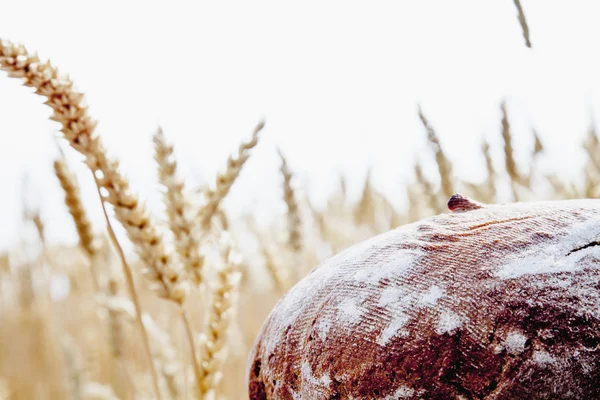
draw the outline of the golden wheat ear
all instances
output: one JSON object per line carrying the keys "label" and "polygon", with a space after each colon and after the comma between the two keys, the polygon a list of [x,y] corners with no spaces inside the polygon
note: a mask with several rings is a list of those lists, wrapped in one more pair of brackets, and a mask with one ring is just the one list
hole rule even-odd
{"label": "golden wheat ear", "polygon": [[513,0],[516,8],[517,8],[518,16],[519,23],[521,27],[523,36],[525,43],[528,48],[531,48],[532,46],[530,39],[529,27],[528,26],[524,11],[523,10],[520,0]]}
{"label": "golden wheat ear", "polygon": [[211,305],[209,311],[207,323],[200,346],[200,353],[202,360],[200,365],[199,396],[201,398],[214,389],[219,382],[221,369],[227,352],[227,337],[235,309],[235,303],[239,286],[241,261],[238,254],[233,252],[231,240],[227,233],[222,233],[220,239],[219,246],[221,254],[221,265],[217,272],[217,278],[212,291]]}
{"label": "golden wheat ear", "polygon": [[281,160],[281,164],[280,171],[283,177],[284,198],[287,209],[288,231],[288,246],[293,253],[299,253],[302,249],[302,237],[301,220],[298,203],[291,183],[293,176],[286,159],[280,149],[278,148],[278,154]]}
{"label": "golden wheat ear", "polygon": [[218,174],[214,189],[208,191],[206,204],[202,208],[199,213],[200,220],[200,224],[204,230],[208,230],[212,219],[217,213],[218,208],[222,201],[226,197],[235,181],[238,177],[243,167],[250,155],[250,150],[258,144],[259,133],[264,129],[265,122],[261,120],[255,128],[249,141],[240,143],[236,158],[230,156],[227,161],[227,166],[225,172]]}
{"label": "golden wheat ear", "polygon": [[203,280],[202,270],[204,263],[204,258],[200,252],[199,233],[195,222],[192,208],[185,196],[185,186],[183,180],[178,176],[177,167],[173,146],[168,143],[162,129],[159,127],[153,138],[155,149],[155,159],[157,163],[159,181],[165,188],[164,201],[170,229],[174,235],[175,247],[182,263],[188,275],[196,286],[201,284]]}
{"label": "golden wheat ear", "polygon": [[452,164],[445,154],[442,148],[437,135],[433,127],[427,119],[420,106],[418,108],[418,115],[423,125],[427,132],[428,143],[434,152],[437,165],[441,181],[441,186],[442,192],[447,199],[449,197],[455,192],[453,179]]}
{"label": "golden wheat ear", "polygon": [[109,157],[100,138],[94,134],[96,123],[88,114],[83,95],[74,89],[74,83],[67,77],[63,76],[48,62],[43,63],[36,55],[29,54],[25,47],[3,40],[0,43],[0,69],[6,70],[9,76],[22,79],[26,86],[34,88],[36,93],[47,98],[46,104],[53,110],[51,119],[61,124],[61,131],[71,146],[85,157],[85,162],[94,174],[97,183],[105,194],[102,199],[112,205],[117,219],[123,226],[136,250],[147,267],[145,274],[151,281],[153,288],[160,297],[182,303],[185,294],[178,266],[174,262],[170,253],[166,251],[163,240],[150,217],[145,207],[130,190],[128,180],[119,172],[119,163]]}
{"label": "golden wheat ear", "polygon": [[80,188],[75,175],[69,167],[61,151],[60,157],[55,160],[53,164],[55,174],[64,193],[64,202],[73,220],[79,239],[79,246],[88,257],[90,263],[91,273],[96,291],[100,290],[100,282],[99,271],[96,270],[96,265],[95,258],[98,253],[99,247],[97,238],[93,231],[92,225],[82,201]]}

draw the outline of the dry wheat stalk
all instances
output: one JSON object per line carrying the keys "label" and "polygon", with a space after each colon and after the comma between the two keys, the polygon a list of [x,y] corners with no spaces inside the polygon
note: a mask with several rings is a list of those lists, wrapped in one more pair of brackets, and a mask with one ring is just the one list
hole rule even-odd
{"label": "dry wheat stalk", "polygon": [[533,133],[534,139],[534,157],[538,155],[544,151],[544,147],[542,142],[541,141],[537,132],[534,128],[532,132]]}
{"label": "dry wheat stalk", "polygon": [[0,68],[6,71],[10,77],[23,79],[25,85],[34,88],[36,93],[47,98],[46,104],[53,110],[51,119],[62,124],[61,130],[71,146],[85,157],[85,162],[94,174],[96,181],[105,193],[102,199],[112,205],[117,219],[125,228],[138,253],[148,268],[145,273],[152,282],[153,288],[161,297],[178,302],[182,301],[185,295],[185,291],[181,283],[181,275],[171,256],[165,249],[163,241],[144,206],[130,190],[128,181],[119,171],[118,161],[109,158],[100,137],[93,135],[96,123],[87,113],[87,108],[83,102],[83,95],[75,90],[72,83],[67,77],[59,75],[57,69],[51,66],[49,62],[42,63],[37,56],[29,54],[24,47],[2,40],[0,44]]}
{"label": "dry wheat stalk", "polygon": [[104,217],[106,222],[106,228],[110,241],[114,247],[119,257],[124,275],[126,284],[134,306],[135,308],[136,322],[141,335],[144,352],[147,359],[150,364],[150,369],[154,392],[158,400],[162,398],[159,385],[158,377],[152,356],[147,332],[142,320],[142,312],[138,294],[134,283],[132,271],[127,262],[123,249],[116,236],[104,202],[100,191],[101,187],[96,177],[94,176],[96,187]]}
{"label": "dry wheat stalk", "polygon": [[31,220],[35,226],[39,237],[43,245],[46,243],[45,226],[45,225],[41,217],[39,210],[36,210],[31,216]]}
{"label": "dry wheat stalk", "polygon": [[372,192],[371,177],[371,170],[369,169],[366,175],[361,196],[354,210],[354,214],[355,220],[358,224],[372,224],[374,219],[374,204]]}
{"label": "dry wheat stalk", "polygon": [[419,185],[421,186],[423,193],[427,198],[429,208],[436,213],[440,213],[444,211],[439,202],[434,190],[433,186],[429,180],[423,175],[422,170],[420,163],[416,163],[414,170],[416,179]]}
{"label": "dry wheat stalk", "polygon": [[238,287],[240,275],[239,270],[240,261],[236,254],[232,254],[232,245],[228,236],[222,234],[220,245],[222,264],[217,273],[217,278],[212,293],[211,305],[209,311],[207,325],[204,331],[200,354],[202,358],[200,369],[201,380],[199,386],[201,398],[215,388],[218,382],[220,370],[226,354],[227,336],[234,310],[234,300]]}
{"label": "dry wheat stalk", "polygon": [[34,266],[30,263],[25,263],[18,268],[17,271],[18,293],[19,305],[22,310],[28,310],[33,309],[36,298],[36,294],[34,286],[33,271]]}
{"label": "dry wheat stalk", "polygon": [[93,232],[92,226],[82,202],[80,190],[76,177],[71,171],[63,157],[54,161],[54,170],[57,177],[64,192],[65,198],[64,200],[68,210],[73,219],[79,238],[79,243],[82,249],[90,258],[94,257],[98,250],[95,236]]}
{"label": "dry wheat stalk", "polygon": [[283,177],[284,199],[287,207],[288,235],[288,245],[293,253],[299,253],[302,249],[301,224],[301,220],[298,203],[295,196],[294,190],[291,185],[292,175],[286,160],[279,148],[278,153],[280,157],[281,163],[280,171]]}
{"label": "dry wheat stalk", "polygon": [[546,179],[551,186],[553,190],[555,195],[559,198],[563,199],[576,198],[576,193],[573,193],[571,189],[562,181],[554,174],[546,175]]}
{"label": "dry wheat stalk", "polygon": [[[36,55],[29,54],[24,46],[18,46],[8,41],[0,40],[0,68],[6,71],[10,77],[22,79],[25,85],[34,88],[36,93],[47,98],[46,104],[53,110],[51,119],[61,124],[61,131],[72,147],[85,156],[85,162],[93,173],[107,222],[110,223],[104,207],[104,200],[112,205],[117,219],[124,227],[136,250],[148,268],[146,273],[158,295],[181,304],[185,294],[178,267],[172,262],[171,255],[166,252],[163,241],[144,206],[130,190],[128,180],[120,174],[117,161],[109,158],[100,138],[94,134],[96,123],[89,115],[83,101],[83,95],[75,90],[73,83],[68,77],[62,76],[48,62],[42,63]],[[139,306],[130,270],[124,261],[123,266],[130,292],[139,311]],[[161,398],[156,372],[150,361],[154,389],[157,399]],[[146,334],[140,321],[143,338]],[[118,245],[110,226],[109,230]],[[146,349],[149,356],[149,350],[145,339]],[[104,197],[101,190],[106,191]]]}
{"label": "dry wheat stalk", "polygon": [[594,122],[592,122],[588,130],[588,135],[584,141],[583,146],[587,154],[592,165],[595,170],[600,172],[600,142],[597,135]]}
{"label": "dry wheat stalk", "polygon": [[274,257],[271,251],[267,246],[265,242],[261,240],[259,244],[261,253],[264,259],[266,267],[273,281],[275,287],[278,292],[282,294],[286,291],[288,286],[287,281],[288,281],[287,276],[288,275],[287,270],[283,268],[276,262]]}
{"label": "dry wheat stalk", "polygon": [[447,199],[455,193],[454,188],[452,172],[452,165],[450,161],[446,156],[440,144],[437,134],[426,118],[420,106],[418,108],[418,114],[421,121],[427,132],[428,141],[434,153],[441,181],[441,186],[442,192]]}
{"label": "dry wheat stalk", "polygon": [[71,399],[78,400],[83,399],[82,391],[82,387],[84,379],[83,360],[74,343],[72,338],[68,336],[63,336],[61,339],[61,345],[67,370],[67,384],[68,390],[71,394]]}
{"label": "dry wheat stalk", "polygon": [[[103,303],[108,313],[109,341],[111,353],[114,364],[111,373],[111,377],[115,391],[120,398],[129,398],[129,393],[131,389],[131,381],[125,365],[124,350],[127,344],[126,337],[124,334],[122,321],[119,312]],[[119,285],[114,271],[110,270],[109,273],[106,290],[107,294],[107,299],[117,298]],[[135,309],[131,302],[132,309]]]}
{"label": "dry wheat stalk", "polygon": [[487,194],[485,198],[481,198],[481,200],[487,203],[494,203],[496,200],[496,174],[491,156],[490,150],[490,146],[488,142],[484,141],[482,145],[482,151],[484,155],[486,166],[487,175],[486,182],[487,190]]}
{"label": "dry wheat stalk", "polygon": [[275,288],[278,293],[282,294],[288,289],[288,274],[287,269],[283,268],[275,259],[268,245],[275,242],[273,240],[269,240],[267,237],[258,227],[254,216],[249,215],[244,219],[246,223],[249,232],[253,234],[257,239],[259,250],[264,260],[266,268],[273,282]]}
{"label": "dry wheat stalk", "polygon": [[257,145],[259,132],[264,128],[264,121],[260,121],[255,128],[250,141],[241,143],[238,150],[237,156],[234,158],[230,156],[227,162],[227,166],[225,172],[218,174],[216,181],[215,188],[208,191],[206,204],[201,209],[199,214],[201,226],[206,230],[210,227],[211,220],[216,215],[219,205],[229,192],[233,184],[239,175],[250,154],[249,151]]}
{"label": "dry wheat stalk", "polygon": [[[142,320],[151,341],[151,348],[154,362],[165,381],[168,392],[169,398],[176,399],[180,397],[181,389],[179,380],[180,376],[181,366],[176,357],[176,350],[168,334],[164,332],[149,314],[142,314]],[[114,295],[99,297],[100,301],[109,312],[131,323],[135,323],[137,317],[134,305],[128,299]]]}
{"label": "dry wheat stalk", "polygon": [[91,273],[95,289],[99,291],[99,274],[95,267],[96,263],[94,259],[98,251],[97,241],[93,231],[91,222],[83,205],[79,186],[76,178],[68,166],[62,154],[60,158],[55,160],[53,165],[56,177],[57,177],[65,195],[64,202],[74,222],[79,239],[79,244],[81,248],[88,257],[90,262]]}
{"label": "dry wheat stalk", "polygon": [[521,5],[520,0],[513,0],[518,12],[518,18],[520,25],[522,29],[523,36],[525,40],[525,43],[527,47],[531,48],[531,44],[530,40],[529,29],[524,12]]}
{"label": "dry wheat stalk", "polygon": [[196,285],[200,285],[202,281],[202,270],[204,263],[204,258],[200,252],[199,236],[192,217],[192,209],[184,194],[184,183],[177,173],[177,164],[173,152],[173,146],[168,143],[161,128],[159,128],[153,139],[155,146],[155,159],[158,165],[158,175],[160,183],[165,187],[164,200],[171,230],[174,236],[176,250],[189,276]]}
{"label": "dry wheat stalk", "polygon": [[528,187],[529,183],[520,174],[514,158],[512,142],[512,136],[510,132],[510,125],[508,119],[506,108],[504,101],[501,105],[502,117],[502,135],[504,142],[505,163],[505,167],[511,181],[511,188],[515,201],[519,201],[520,197],[517,189],[517,185]]}

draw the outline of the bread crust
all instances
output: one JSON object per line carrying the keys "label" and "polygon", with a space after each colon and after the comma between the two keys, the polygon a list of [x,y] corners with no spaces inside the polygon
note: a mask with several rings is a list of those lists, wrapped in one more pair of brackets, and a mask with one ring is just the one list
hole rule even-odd
{"label": "bread crust", "polygon": [[440,215],[404,226],[351,247],[316,268],[281,299],[264,324],[251,353],[248,365],[249,399],[557,399],[600,399],[600,247],[593,244],[600,236],[600,200],[587,200],[507,204],[465,209],[465,202],[460,199],[460,213]]}

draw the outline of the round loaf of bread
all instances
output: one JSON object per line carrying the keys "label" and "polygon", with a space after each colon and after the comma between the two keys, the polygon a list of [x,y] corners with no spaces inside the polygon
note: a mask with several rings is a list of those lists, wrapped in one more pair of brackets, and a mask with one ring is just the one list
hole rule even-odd
{"label": "round loaf of bread", "polygon": [[440,215],[404,226],[351,247],[316,268],[281,299],[268,318],[257,339],[248,363],[249,397],[253,399],[600,399],[600,200],[581,200],[484,206],[455,195],[449,204],[454,213]]}

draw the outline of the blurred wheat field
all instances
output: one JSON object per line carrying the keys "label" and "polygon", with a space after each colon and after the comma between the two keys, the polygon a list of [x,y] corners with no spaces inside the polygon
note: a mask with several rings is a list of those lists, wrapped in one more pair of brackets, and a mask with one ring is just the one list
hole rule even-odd
{"label": "blurred wheat field", "polygon": [[[246,162],[252,162],[252,149],[260,144],[260,132],[265,123],[259,123],[248,140],[240,144],[209,188],[185,187],[167,134],[158,129],[154,139],[156,165],[164,196],[165,215],[151,215],[130,187],[117,162],[94,132],[95,122],[69,79],[22,47],[3,40],[0,44],[0,68],[45,98],[64,137],[57,143],[63,152],[79,152],[90,170],[89,179],[95,180],[99,197],[98,207],[106,207],[106,226],[91,226],[81,201],[79,185],[64,155],[55,160],[56,184],[63,188],[66,208],[81,243],[76,247],[46,245],[44,222],[37,210],[24,209],[23,223],[36,239],[24,239],[21,246],[0,257],[0,399],[246,399],[246,358],[261,325],[278,299],[295,283],[320,262],[347,247],[369,237],[446,210],[446,200],[457,191],[485,203],[496,203],[499,199],[519,201],[596,197],[600,170],[600,142],[592,126],[583,145],[588,158],[579,182],[563,182],[556,174],[538,169],[536,161],[544,152],[544,145],[534,131],[530,136],[534,145],[529,167],[519,166],[515,159],[509,117],[504,103],[496,134],[502,137],[503,168],[498,170],[489,144],[484,141],[480,149],[487,178],[481,182],[465,182],[453,173],[453,167],[423,109],[418,112],[424,130],[413,134],[426,134],[438,175],[433,181],[425,172],[422,163],[415,165],[412,180],[405,182],[408,205],[401,209],[375,188],[368,174],[358,200],[350,199],[342,176],[324,208],[316,208],[295,178],[284,154],[280,152],[281,200],[287,211],[284,215],[273,215],[269,224],[259,224],[249,209],[245,216],[232,218],[222,203]],[[113,233],[112,224],[123,225],[137,254],[125,254]],[[508,199],[499,196],[499,189],[507,187]]]}

